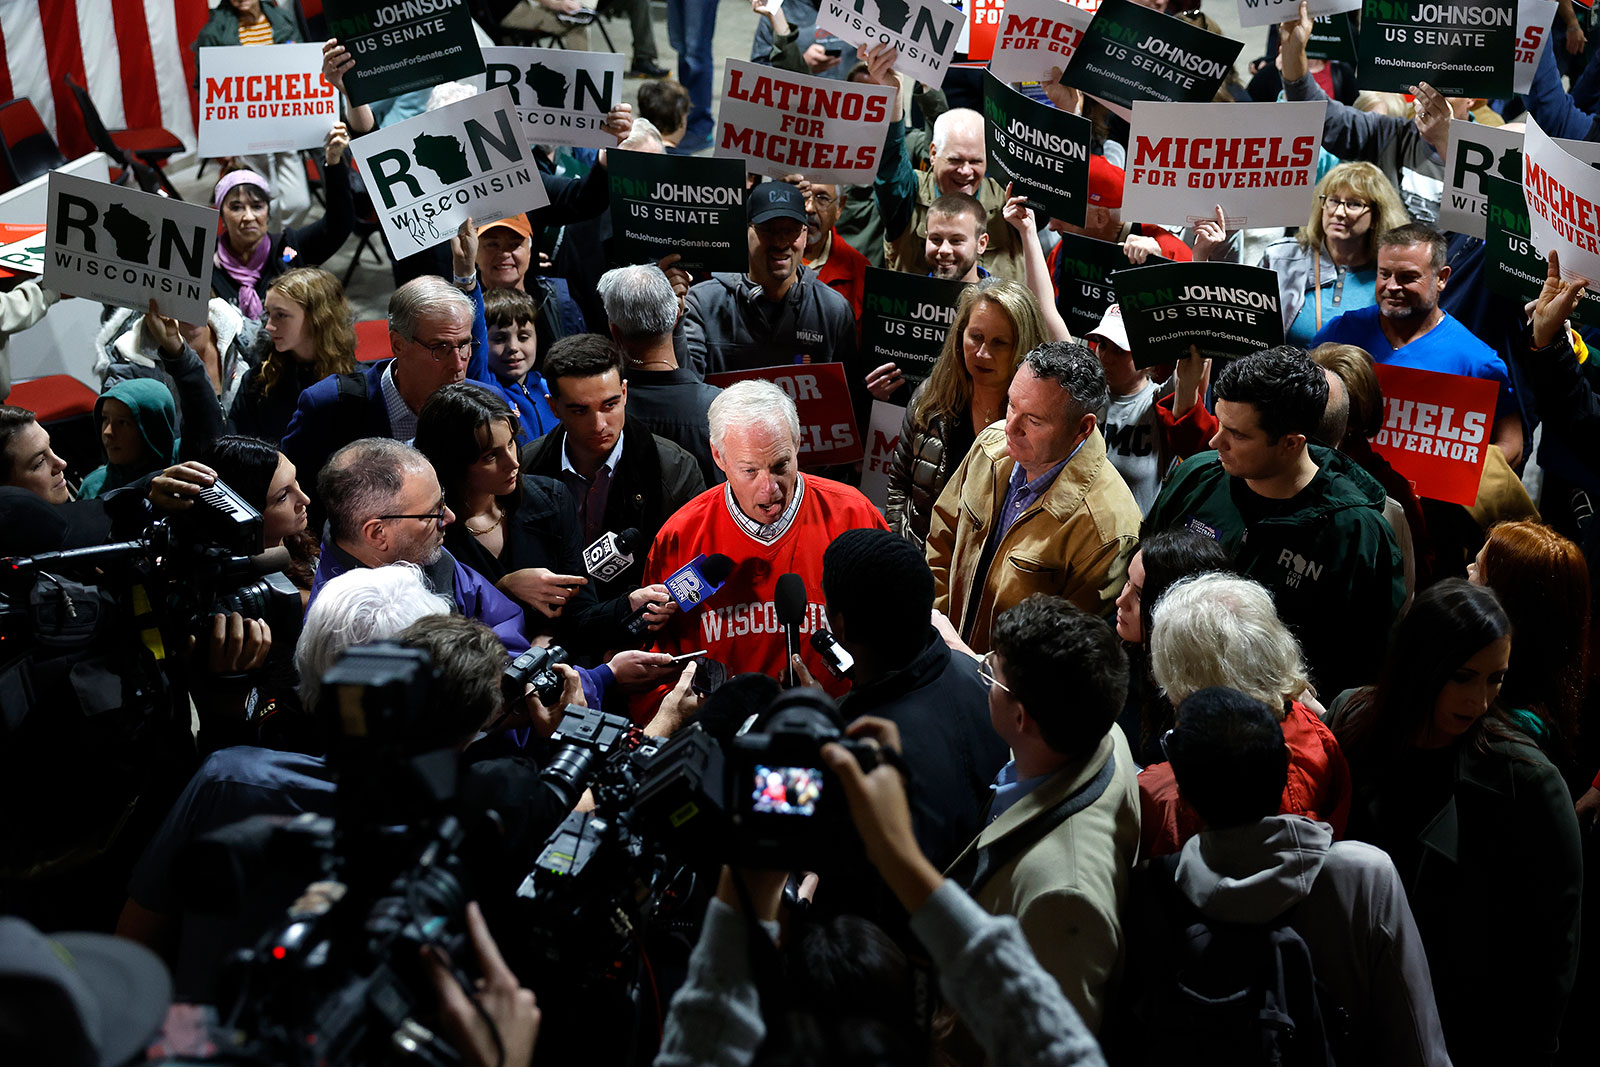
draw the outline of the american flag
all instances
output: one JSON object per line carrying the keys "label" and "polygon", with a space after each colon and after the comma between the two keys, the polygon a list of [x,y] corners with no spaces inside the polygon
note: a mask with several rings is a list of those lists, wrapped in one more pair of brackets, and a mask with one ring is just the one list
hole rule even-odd
{"label": "american flag", "polygon": [[71,158],[93,150],[65,77],[86,86],[107,128],[162,126],[193,147],[195,138],[191,89],[195,61],[190,45],[209,16],[208,0],[0,0],[0,38],[6,61],[0,69],[0,100],[28,97],[49,129],[53,130],[64,154]]}

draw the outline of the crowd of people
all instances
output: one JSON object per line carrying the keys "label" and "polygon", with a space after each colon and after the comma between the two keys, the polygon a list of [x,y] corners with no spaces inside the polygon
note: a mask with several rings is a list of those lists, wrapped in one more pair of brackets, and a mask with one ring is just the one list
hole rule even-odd
{"label": "crowd of people", "polygon": [[[348,243],[364,186],[349,164],[350,141],[473,92],[459,84],[346,110],[328,129],[314,204],[297,154],[224,160],[212,195],[220,220],[207,322],[108,306],[96,341],[98,463],[70,465],[35,412],[0,403],[0,558],[87,549],[0,572],[0,780],[14,807],[1,864],[0,1054],[10,1062],[123,1064],[175,1039],[170,1003],[232,1006],[228,959],[291,915],[308,923],[379,871],[340,867],[308,890],[218,847],[218,832],[252,818],[421,811],[423,786],[360,797],[349,751],[358,709],[338,664],[372,646],[428,657],[432,678],[420,711],[383,721],[387,754],[447,754],[451,818],[495,824],[454,915],[456,957],[430,931],[394,971],[422,975],[418,1013],[467,1063],[846,1064],[1569,1064],[1599,1055],[1600,952],[1579,918],[1593,894],[1600,782],[1591,650],[1600,462],[1600,384],[1574,282],[1551,253],[1543,291],[1524,307],[1487,287],[1482,239],[1437,228],[1450,118],[1600,134],[1600,64],[1567,0],[1527,93],[1502,101],[1447,99],[1423,84],[1399,118],[1341,62],[1307,58],[1313,23],[1304,1],[1217,100],[1328,100],[1319,177],[1297,230],[1231,234],[1221,220],[1175,229],[1122,216],[1128,126],[1102,104],[1058,82],[1043,94],[1094,128],[1085,222],[1040,217],[987,171],[981,84],[957,70],[935,91],[903,76],[894,47],[845,48],[818,27],[815,0],[751,0],[754,61],[893,89],[897,103],[872,184],[750,179],[747,271],[709,274],[612,258],[607,152],[694,154],[712,145],[712,2],[667,0],[678,81],[663,80],[647,2],[630,0],[636,101],[617,100],[605,122],[617,145],[558,169],[571,152],[533,145],[550,206],[490,223],[393,263],[385,359],[359,362],[350,300],[328,264]],[[728,805],[789,834],[813,819],[829,837],[789,865],[744,854],[738,816],[684,884],[632,886],[667,915],[552,979],[513,905],[549,849],[583,865],[569,816],[631,803],[611,786],[571,787],[574,709],[602,712],[645,751],[702,736],[728,759]],[[1129,263],[1254,259],[1277,273],[1285,343],[1236,358],[1150,365],[1110,297],[1095,328],[1074,335],[1059,235],[1112,241]],[[1418,368],[1495,383],[1474,504],[1423,498],[1377,446],[1389,418],[1376,367]],[[797,398],[758,374],[719,388],[707,376],[797,363],[840,363],[859,441],[875,404],[902,409],[881,499],[856,464],[818,465]],[[937,360],[921,382],[867,356],[859,328],[869,266],[963,283]],[[197,46],[299,41],[298,23],[271,0],[222,0]],[[570,0],[487,4],[486,39],[535,30],[581,49],[592,14]],[[741,752],[799,701],[832,724],[803,760],[768,760],[734,783]],[[25,279],[0,298],[0,338],[39,322],[63,295]],[[589,992],[617,986],[614,955],[637,968],[632,1018],[601,1014]],[[257,515],[249,544],[218,547],[221,485]],[[557,649],[545,680],[501,677],[537,649]],[[338,89],[357,59],[329,38],[323,74]],[[1137,1],[1215,31],[1195,0]],[[230,876],[247,886],[231,910],[211,906]],[[583,907],[534,924],[579,927]]]}

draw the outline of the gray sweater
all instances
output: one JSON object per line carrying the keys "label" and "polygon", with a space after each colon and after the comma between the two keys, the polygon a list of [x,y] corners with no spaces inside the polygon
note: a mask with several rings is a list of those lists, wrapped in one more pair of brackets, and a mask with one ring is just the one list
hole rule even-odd
{"label": "gray sweater", "polygon": [[[911,919],[911,928],[927,949],[940,975],[941,990],[983,1047],[989,1061],[1015,1067],[1106,1067],[1099,1046],[1055,981],[1035,960],[1014,917],[989,915],[953,882],[945,881]],[[745,942],[745,926],[738,913],[715,899],[708,910],[702,935],[690,959],[687,981],[673,999],[655,1067],[745,1067],[751,1063],[766,1034]],[[777,924],[763,924],[772,935]]]}

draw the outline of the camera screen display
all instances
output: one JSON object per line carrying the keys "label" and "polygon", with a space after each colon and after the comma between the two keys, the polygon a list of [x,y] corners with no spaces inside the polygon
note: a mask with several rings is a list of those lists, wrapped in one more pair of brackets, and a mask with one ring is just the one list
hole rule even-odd
{"label": "camera screen display", "polygon": [[752,795],[752,812],[761,814],[812,816],[822,789],[822,773],[820,769],[800,766],[771,766],[756,764],[754,768]]}

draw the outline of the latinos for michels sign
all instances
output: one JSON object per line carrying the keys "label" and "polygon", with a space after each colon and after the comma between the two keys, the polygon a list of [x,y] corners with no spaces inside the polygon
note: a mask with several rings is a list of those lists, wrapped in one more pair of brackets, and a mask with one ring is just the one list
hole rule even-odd
{"label": "latinos for michels sign", "polygon": [[1384,424],[1372,442],[1375,451],[1411,483],[1419,496],[1471,507],[1476,501],[1499,390],[1494,381],[1381,364],[1375,368],[1385,403]]}
{"label": "latinos for michels sign", "polygon": [[730,59],[726,64],[723,97],[718,108],[715,156],[745,159],[749,171],[779,178],[799,171],[815,182],[846,185],[870,184],[875,178],[896,90],[888,87],[836,81],[782,71],[768,66]]}
{"label": "latinos for michels sign", "polygon": [[501,87],[358,138],[351,144],[394,257],[403,258],[449,240],[468,217],[480,225],[547,205],[548,198],[538,169],[524,145],[522,129],[507,88]]}

